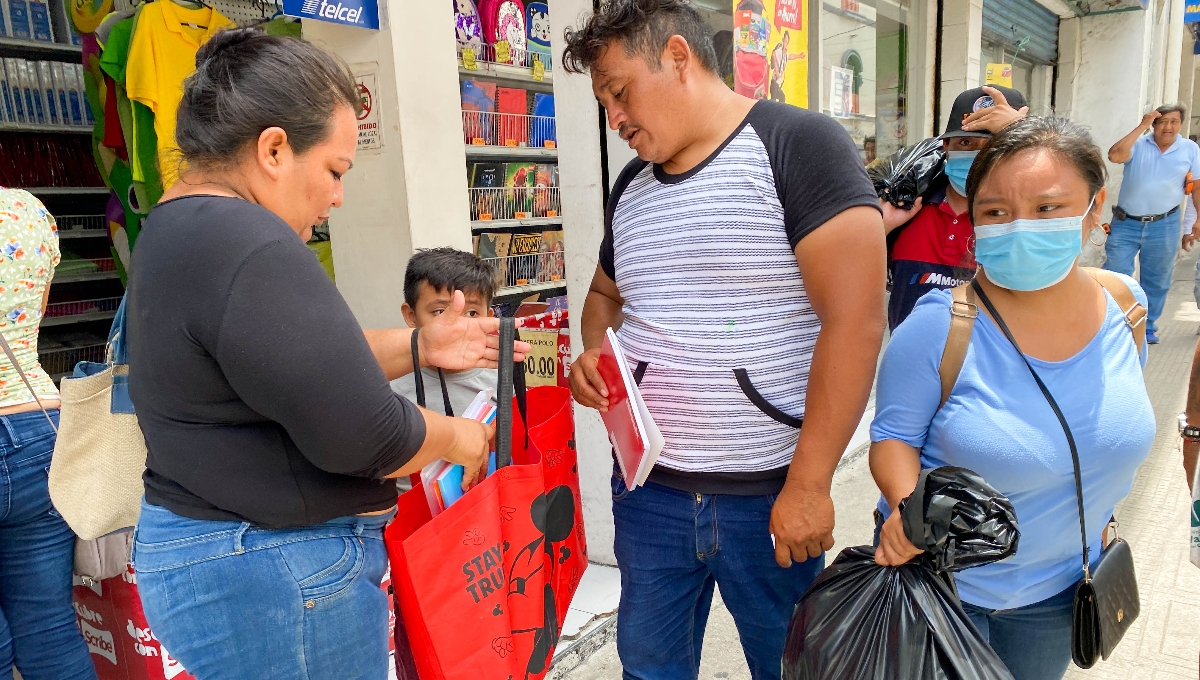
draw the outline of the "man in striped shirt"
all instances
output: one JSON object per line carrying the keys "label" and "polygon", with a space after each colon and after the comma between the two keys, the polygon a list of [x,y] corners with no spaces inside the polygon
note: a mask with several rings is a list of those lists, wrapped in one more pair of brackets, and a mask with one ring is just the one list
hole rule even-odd
{"label": "man in striped shirt", "polygon": [[642,394],[667,443],[646,484],[632,491],[614,474],[615,554],[623,578],[617,645],[627,678],[695,678],[714,584],[733,614],[753,677],[777,679],[789,619],[795,603],[823,566],[823,553],[833,546],[834,509],[829,493],[834,470],[866,406],[884,328],[885,244],[878,201],[849,135],[832,119],[796,107],[744,98],[727,88],[719,76],[708,27],[686,0],[609,0],[577,30],[568,30],[563,62],[568,71],[588,72],[610,124],[639,155],[616,179],[606,212],[606,228],[598,265],[581,317],[585,350],[575,361],[570,377],[574,396],[584,406],[607,409],[607,392],[595,366],[606,328],[615,327],[630,363],[640,368]]}

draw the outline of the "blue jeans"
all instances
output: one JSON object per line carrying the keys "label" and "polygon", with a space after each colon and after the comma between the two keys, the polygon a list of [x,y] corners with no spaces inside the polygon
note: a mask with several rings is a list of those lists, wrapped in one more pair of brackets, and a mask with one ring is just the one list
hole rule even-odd
{"label": "blue jeans", "polygon": [[1174,262],[1180,243],[1179,214],[1175,213],[1157,221],[1146,223],[1128,219],[1112,221],[1105,247],[1107,259],[1103,268],[1132,276],[1134,269],[1134,259],[1137,255],[1140,266],[1139,281],[1147,296],[1148,305],[1147,332],[1157,333],[1157,321],[1162,314],[1173,273]]}
{"label": "blue jeans", "polygon": [[962,602],[964,611],[992,648],[1005,664],[1016,680],[1061,680],[1071,661],[1071,616],[1075,585],[1058,594],[1040,602],[1009,610],[989,610]]}
{"label": "blue jeans", "polygon": [[[96,679],[96,673],[78,624],[72,602],[72,579],[75,535],[54,509],[49,498],[47,476],[56,436],[41,410],[0,417],[0,679],[11,680],[14,665],[26,680]],[[51,415],[57,423],[58,410],[50,410]]]}
{"label": "blue jeans", "polygon": [[618,651],[626,680],[680,680],[698,677],[702,644],[715,584],[720,586],[722,598],[734,619],[753,679],[779,679],[786,633],[795,604],[824,566],[824,555],[783,569],[776,564],[768,527],[775,496],[697,495],[649,483],[629,493],[623,481],[614,476],[612,483],[616,557],[621,576],[621,594],[617,622]]}
{"label": "blue jeans", "polygon": [[[1071,617],[1075,585],[1044,601],[1009,610],[991,610],[961,601],[964,612],[1017,680],[1061,680],[1070,663]],[[878,548],[884,518],[876,509],[873,545]]]}
{"label": "blue jeans", "polygon": [[279,680],[386,679],[388,675],[388,598],[380,586],[388,562],[381,534],[392,515],[345,517],[301,528],[268,531],[245,522],[193,520],[143,502],[134,545],[134,562],[140,595],[148,624],[165,649],[193,675],[206,680],[265,678]]}

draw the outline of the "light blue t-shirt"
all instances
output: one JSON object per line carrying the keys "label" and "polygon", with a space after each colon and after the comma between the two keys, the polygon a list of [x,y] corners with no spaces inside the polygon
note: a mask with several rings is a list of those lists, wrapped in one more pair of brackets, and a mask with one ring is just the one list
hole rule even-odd
{"label": "light blue t-shirt", "polygon": [[[981,312],[977,318],[961,373],[946,404],[939,411],[940,389],[939,366],[949,328],[951,291],[934,289],[919,300],[910,316],[894,331],[880,368],[871,441],[897,439],[921,450],[920,463],[923,469],[950,465],[971,468],[1012,501],[1021,533],[1016,554],[1006,560],[958,572],[956,579],[962,600],[984,608],[1009,609],[1036,603],[1060,593],[1082,578],[1081,543],[1072,460],[1062,427],[1019,355],[992,320]],[[1143,378],[1144,355],[1140,359],[1120,308],[1109,295],[1107,317],[1099,333],[1076,355],[1058,363],[1029,358],[1062,410],[1074,436],[1080,457],[1091,560],[1099,556],[1102,530],[1118,501],[1128,494],[1136,469],[1146,459],[1155,435],[1155,420]],[[1121,277],[1145,306],[1145,293],[1130,277]],[[880,509],[886,516],[889,507],[881,500]]]}
{"label": "light blue t-shirt", "polygon": [[1180,205],[1184,197],[1184,183],[1187,172],[1191,172],[1196,179],[1200,179],[1200,147],[1194,142],[1180,135],[1165,153],[1160,152],[1152,133],[1139,138],[1132,147],[1130,160],[1125,163],[1118,205],[1131,215],[1143,216],[1163,214]]}

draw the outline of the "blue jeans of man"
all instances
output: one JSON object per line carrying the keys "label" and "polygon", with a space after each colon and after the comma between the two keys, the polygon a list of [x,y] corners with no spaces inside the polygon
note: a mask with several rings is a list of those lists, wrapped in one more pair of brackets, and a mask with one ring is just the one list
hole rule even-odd
{"label": "blue jeans of man", "polygon": [[388,562],[381,534],[391,515],[345,517],[294,529],[269,530],[244,522],[189,519],[143,501],[133,549],[140,596],[147,620],[162,646],[195,677],[211,680],[270,678],[275,680],[384,679],[388,678],[388,598],[380,586]]}
{"label": "blue jeans of man", "polygon": [[615,475],[612,482],[616,558],[621,577],[621,595],[617,621],[617,644],[625,680],[682,680],[698,678],[704,634],[715,586],[720,586],[722,598],[734,619],[753,680],[779,679],[787,629],[795,604],[824,566],[824,555],[783,569],[775,561],[768,525],[775,496],[697,495],[648,482],[630,493]]}
{"label": "blue jeans of man", "polygon": [[1103,268],[1132,276],[1134,269],[1134,259],[1137,255],[1140,266],[1139,282],[1146,294],[1148,303],[1147,332],[1157,333],[1157,321],[1162,314],[1173,273],[1173,268],[1177,251],[1180,246],[1179,214],[1175,213],[1153,222],[1145,223],[1131,219],[1113,220],[1110,225],[1111,231],[1105,245],[1107,260]]}
{"label": "blue jeans of man", "polygon": [[[97,676],[72,605],[72,579],[75,535],[52,506],[48,490],[48,470],[57,436],[41,410],[0,417],[0,680],[12,680],[14,664],[25,680],[94,680]],[[48,412],[57,423],[58,410]]]}

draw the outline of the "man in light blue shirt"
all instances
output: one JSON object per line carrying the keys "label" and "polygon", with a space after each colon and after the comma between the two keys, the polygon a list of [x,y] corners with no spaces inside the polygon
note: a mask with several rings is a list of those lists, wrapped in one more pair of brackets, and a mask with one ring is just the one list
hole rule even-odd
{"label": "man in light blue shirt", "polygon": [[[1182,104],[1162,106],[1145,115],[1138,126],[1108,150],[1108,160],[1125,165],[1118,203],[1114,206],[1110,232],[1106,244],[1106,269],[1129,275],[1133,274],[1135,256],[1140,264],[1140,282],[1148,298],[1147,343],[1158,344],[1157,321],[1162,313],[1179,244],[1179,207],[1185,197],[1185,184],[1190,177],[1200,177],[1200,147],[1194,142],[1179,135],[1186,110]],[[1186,245],[1200,236],[1200,219],[1183,227],[1191,232],[1183,238]],[[1200,201],[1200,193],[1192,193],[1192,201]]]}

